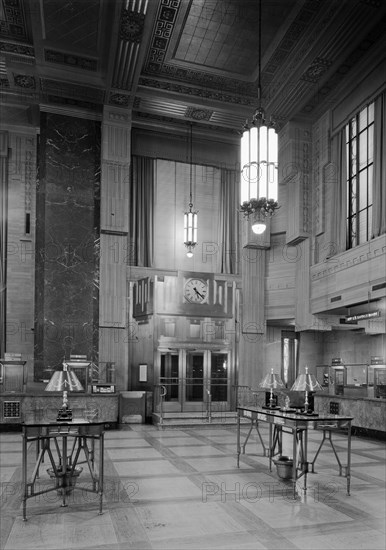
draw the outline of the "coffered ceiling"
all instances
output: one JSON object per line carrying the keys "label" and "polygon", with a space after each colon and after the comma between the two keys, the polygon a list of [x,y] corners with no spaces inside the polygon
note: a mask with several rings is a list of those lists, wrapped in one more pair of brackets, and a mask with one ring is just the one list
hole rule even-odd
{"label": "coffered ceiling", "polygon": [[[250,118],[257,106],[259,33],[259,0],[0,0],[0,84],[2,120],[11,123],[33,122],[38,103],[47,109],[82,110],[93,116],[101,114],[104,105],[132,111],[133,126],[182,128],[193,121],[207,131],[233,136],[238,132],[246,118]],[[379,0],[262,0],[261,69],[262,104],[267,114],[275,119],[279,127],[295,115],[313,121],[341,94],[344,80],[349,77],[355,86],[355,75],[362,69],[370,52],[386,52],[386,1]]]}

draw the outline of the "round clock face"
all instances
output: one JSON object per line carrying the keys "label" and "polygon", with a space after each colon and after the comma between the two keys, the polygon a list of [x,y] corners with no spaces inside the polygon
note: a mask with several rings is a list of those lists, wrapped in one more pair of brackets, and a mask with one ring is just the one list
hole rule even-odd
{"label": "round clock face", "polygon": [[196,278],[192,278],[186,282],[184,291],[184,295],[187,301],[191,303],[199,303],[197,304],[203,303],[206,301],[208,290],[208,286],[206,282],[202,279]]}

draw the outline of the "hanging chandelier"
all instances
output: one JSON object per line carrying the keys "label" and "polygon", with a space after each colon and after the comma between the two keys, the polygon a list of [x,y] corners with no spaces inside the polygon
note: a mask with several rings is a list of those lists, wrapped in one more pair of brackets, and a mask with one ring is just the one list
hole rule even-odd
{"label": "hanging chandelier", "polygon": [[[243,128],[240,146],[241,156],[241,183],[240,187],[242,211],[245,213],[249,206],[253,218],[252,229],[255,233],[262,234],[266,228],[265,217],[272,215],[277,206],[278,166],[278,140],[276,131],[272,120],[267,124],[264,111],[261,105],[261,12],[261,0],[259,0],[259,16],[258,89],[258,106],[251,120],[246,122]],[[253,209],[252,201],[270,202],[271,208],[261,208],[257,210]],[[273,202],[275,205],[272,210]]]}
{"label": "hanging chandelier", "polygon": [[184,213],[184,244],[187,249],[187,257],[189,258],[193,257],[193,250],[197,243],[197,213],[199,212],[193,210],[192,193],[192,172],[193,168],[192,163],[192,144],[193,140],[192,123],[190,126],[190,158],[189,162],[190,166],[190,176],[189,180],[190,188],[189,198],[190,196],[189,205],[189,210]]}

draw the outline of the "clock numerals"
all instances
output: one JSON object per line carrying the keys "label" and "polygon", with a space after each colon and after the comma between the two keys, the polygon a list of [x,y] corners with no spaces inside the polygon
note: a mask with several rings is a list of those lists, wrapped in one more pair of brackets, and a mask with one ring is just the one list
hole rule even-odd
{"label": "clock numerals", "polygon": [[208,288],[207,284],[204,280],[200,279],[189,279],[185,285],[185,292],[184,290],[185,299],[191,303],[195,303],[200,304],[205,303],[207,299]]}

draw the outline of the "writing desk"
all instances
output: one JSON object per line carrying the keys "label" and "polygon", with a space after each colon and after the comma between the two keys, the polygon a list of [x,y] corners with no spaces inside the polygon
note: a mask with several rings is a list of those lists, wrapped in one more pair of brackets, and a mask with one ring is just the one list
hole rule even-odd
{"label": "writing desk", "polygon": [[[317,416],[302,414],[289,413],[279,410],[274,410],[253,406],[238,406],[237,411],[237,467],[239,467],[239,461],[241,450],[241,438],[240,434],[241,418],[248,418],[251,422],[251,427],[245,441],[242,446],[244,453],[246,444],[253,427],[257,430],[263,449],[264,456],[268,456],[270,471],[272,467],[272,462],[276,454],[282,454],[282,435],[283,429],[292,434],[293,452],[292,478],[293,488],[293,498],[296,498],[296,483],[299,478],[304,477],[303,491],[307,491],[307,475],[310,466],[313,474],[316,459],[325,441],[329,441],[339,466],[339,475],[344,475],[347,480],[347,494],[350,495],[350,472],[351,450],[351,422],[354,417],[322,414]],[[347,431],[347,462],[344,467],[341,463],[332,440],[332,432],[338,429]],[[307,455],[308,433],[309,429],[316,429],[323,430],[323,438],[312,461],[308,461]],[[259,429],[259,422],[267,423],[269,427],[269,439],[268,450],[264,445]]]}
{"label": "writing desk", "polygon": [[[22,459],[23,509],[23,520],[26,520],[26,509],[27,499],[52,491],[57,491],[62,497],[62,506],[67,506],[66,499],[71,491],[76,488],[75,481],[82,470],[76,466],[82,463],[87,465],[91,476],[92,484],[90,488],[82,486],[81,490],[99,494],[99,513],[102,514],[103,485],[104,453],[104,422],[98,422],[82,420],[74,420],[69,422],[25,422],[22,426],[22,436],[23,440]],[[39,471],[46,455],[49,459],[51,468],[48,473],[55,481],[55,486],[47,488],[37,487],[36,483],[39,476]],[[32,473],[28,478],[28,444],[34,441],[36,442],[36,458]],[[98,466],[95,465],[95,441],[99,441],[99,450],[97,460]],[[80,454],[83,449],[85,460],[80,461]],[[53,448],[54,447],[57,455],[54,459]]]}

